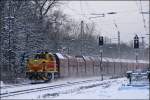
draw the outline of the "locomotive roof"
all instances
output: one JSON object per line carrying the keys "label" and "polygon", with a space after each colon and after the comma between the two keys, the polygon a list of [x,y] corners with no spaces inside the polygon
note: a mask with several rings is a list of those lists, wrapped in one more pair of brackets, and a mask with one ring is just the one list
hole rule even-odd
{"label": "locomotive roof", "polygon": [[62,59],[66,59],[65,58],[62,54],[58,53],[55,54],[59,57],[58,58]]}

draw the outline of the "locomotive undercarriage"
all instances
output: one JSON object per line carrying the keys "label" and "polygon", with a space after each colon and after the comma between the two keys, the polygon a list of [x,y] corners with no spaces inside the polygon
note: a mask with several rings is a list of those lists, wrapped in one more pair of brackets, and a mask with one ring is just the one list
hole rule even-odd
{"label": "locomotive undercarriage", "polygon": [[26,72],[26,77],[27,77],[31,80],[40,80],[49,81],[53,79],[59,78],[59,73],[57,72]]}

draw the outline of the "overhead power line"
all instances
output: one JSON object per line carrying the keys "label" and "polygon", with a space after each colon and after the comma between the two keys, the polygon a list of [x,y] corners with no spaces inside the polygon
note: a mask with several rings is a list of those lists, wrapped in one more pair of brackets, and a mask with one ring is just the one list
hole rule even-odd
{"label": "overhead power line", "polygon": [[[142,14],[144,26],[145,29],[146,27],[145,19],[143,14],[143,12]],[[142,13],[143,11],[142,4],[141,0],[140,0],[141,10]]]}

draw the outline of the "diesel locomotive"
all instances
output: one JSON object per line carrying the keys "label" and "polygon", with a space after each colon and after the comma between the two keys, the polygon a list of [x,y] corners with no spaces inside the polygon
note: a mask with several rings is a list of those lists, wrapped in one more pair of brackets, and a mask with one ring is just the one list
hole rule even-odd
{"label": "diesel locomotive", "polygon": [[27,68],[26,76],[31,80],[51,80],[55,75],[55,78],[57,74],[57,78],[59,73],[58,68],[58,64],[57,64],[55,55],[52,54],[47,52],[43,53],[43,52],[39,54],[34,55],[36,56],[35,57],[27,60],[27,66],[26,70]]}

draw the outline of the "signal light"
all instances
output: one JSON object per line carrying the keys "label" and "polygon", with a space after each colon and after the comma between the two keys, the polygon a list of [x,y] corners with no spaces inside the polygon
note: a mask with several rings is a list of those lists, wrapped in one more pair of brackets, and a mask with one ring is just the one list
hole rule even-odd
{"label": "signal light", "polygon": [[103,45],[103,36],[100,36],[99,39],[99,44],[100,46]]}
{"label": "signal light", "polygon": [[135,49],[139,48],[139,39],[137,35],[134,37],[134,47]]}

